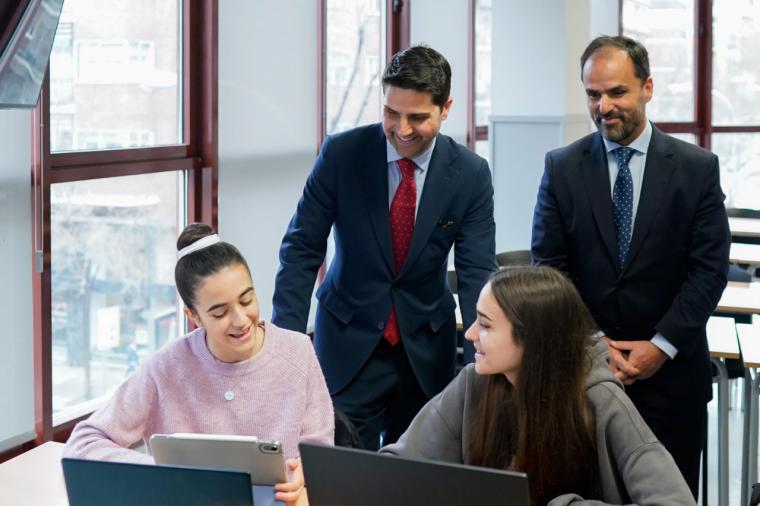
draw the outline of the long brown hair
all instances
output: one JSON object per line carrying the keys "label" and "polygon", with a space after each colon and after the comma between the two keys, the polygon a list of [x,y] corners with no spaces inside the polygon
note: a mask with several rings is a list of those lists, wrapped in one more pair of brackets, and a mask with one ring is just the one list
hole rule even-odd
{"label": "long brown hair", "polygon": [[593,432],[593,419],[585,393],[585,380],[589,371],[588,349],[594,328],[592,319],[580,296],[570,281],[551,267],[511,267],[494,273],[489,281],[494,298],[512,325],[513,336],[523,347],[522,361],[514,386],[501,374],[489,376],[485,393],[480,402],[470,444],[469,464],[527,472],[532,504],[545,504],[553,498],[564,493],[577,493],[588,499],[599,497],[598,470]]}

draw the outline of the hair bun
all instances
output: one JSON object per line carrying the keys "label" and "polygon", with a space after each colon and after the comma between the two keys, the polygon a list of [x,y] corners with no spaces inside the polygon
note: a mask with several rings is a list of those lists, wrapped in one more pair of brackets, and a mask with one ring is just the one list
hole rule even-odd
{"label": "hair bun", "polygon": [[207,236],[213,235],[215,232],[210,226],[204,223],[193,223],[187,225],[183,230],[177,240],[176,246],[178,251],[179,251],[200,239]]}

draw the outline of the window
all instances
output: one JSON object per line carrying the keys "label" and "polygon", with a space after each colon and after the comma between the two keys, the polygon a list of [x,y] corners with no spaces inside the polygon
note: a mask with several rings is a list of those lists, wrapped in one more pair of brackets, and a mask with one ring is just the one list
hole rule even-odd
{"label": "window", "polygon": [[[157,70],[155,66],[155,57],[156,49],[152,40],[128,40],[96,39],[77,41],[75,45],[76,49],[76,71],[75,78],[78,84],[113,84],[142,83],[150,85],[159,80],[153,75]],[[173,69],[168,71],[170,82],[176,84],[176,65],[172,65]]]}
{"label": "window", "polygon": [[363,64],[364,68],[364,85],[378,87],[380,83],[380,75],[383,69],[380,65],[380,60],[378,55],[367,55]]}
{"label": "window", "polygon": [[695,11],[694,0],[656,1],[633,1],[625,0],[623,10],[624,34],[642,42],[647,48],[650,58],[650,71],[656,84],[654,97],[648,106],[648,113],[651,119],[661,122],[693,122],[695,118],[695,70],[694,29]]}
{"label": "window", "polygon": [[36,330],[35,366],[38,383],[36,405],[38,440],[63,439],[76,421],[98,407],[145,356],[183,333],[185,323],[173,279],[176,237],[187,221],[202,221],[216,226],[216,76],[214,72],[216,52],[211,35],[216,28],[217,12],[214,3],[167,0],[129,2],[122,0],[66,0],[54,44],[49,74],[34,118],[43,131],[33,150],[43,204],[36,215],[48,232],[43,241],[43,270],[35,278],[35,310],[41,323]]}
{"label": "window", "polygon": [[488,123],[491,110],[491,55],[492,51],[491,20],[491,12],[492,0],[470,0],[471,46],[470,56],[472,69],[468,92],[470,103],[468,135],[468,146],[484,158],[489,159],[489,141]]}
{"label": "window", "polygon": [[51,221],[52,329],[53,421],[64,421],[89,412],[108,399],[113,390],[139,363],[144,357],[181,333],[184,323],[173,279],[176,239],[184,219],[184,174],[178,171],[60,183],[51,186]]}
{"label": "window", "polygon": [[358,125],[380,121],[381,105],[381,92],[377,79],[382,71],[381,62],[385,61],[384,48],[385,23],[378,8],[378,0],[358,0],[350,2],[335,0],[324,0],[324,37],[325,45],[324,62],[327,78],[324,90],[324,103],[325,117],[324,132],[328,134],[351,128]]}
{"label": "window", "polygon": [[649,118],[662,130],[711,150],[719,156],[721,167],[721,183],[728,208],[742,208],[760,210],[760,104],[756,99],[760,85],[760,5],[754,0],[714,0],[710,2],[691,0],[624,0],[622,14],[623,33],[642,41],[649,49],[651,70],[655,84],[655,95],[648,109]]}
{"label": "window", "polygon": [[[180,28],[181,3],[177,0],[161,0],[154,6],[161,17],[139,2],[134,7],[120,0],[108,0],[108,4],[94,6],[91,0],[77,0],[65,2],[62,17],[65,21],[59,25],[51,58],[50,75],[51,121],[63,114],[69,115],[72,122],[71,142],[67,144],[56,142],[52,152],[135,147],[151,145],[169,145],[182,143],[181,116],[182,84],[180,80],[181,59]],[[53,129],[51,136],[59,141],[64,138]],[[109,16],[98,15],[106,8],[112,9]]]}

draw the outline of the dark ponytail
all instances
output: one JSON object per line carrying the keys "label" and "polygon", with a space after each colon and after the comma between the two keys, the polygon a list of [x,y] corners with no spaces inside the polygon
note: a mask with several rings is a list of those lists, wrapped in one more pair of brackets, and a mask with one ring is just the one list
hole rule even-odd
{"label": "dark ponytail", "polygon": [[[177,289],[185,305],[194,312],[195,290],[197,285],[203,278],[216,273],[225,267],[235,264],[243,265],[250,274],[250,270],[245,260],[238,249],[231,244],[224,242],[220,242],[189,254],[179,259],[175,267],[175,281]],[[177,240],[177,250],[179,251],[202,238],[215,233],[211,227],[202,223],[194,223],[186,226]]]}

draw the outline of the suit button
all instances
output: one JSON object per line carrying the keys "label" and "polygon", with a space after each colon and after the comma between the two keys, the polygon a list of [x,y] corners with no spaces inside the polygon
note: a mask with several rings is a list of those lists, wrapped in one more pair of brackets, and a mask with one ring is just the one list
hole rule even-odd
{"label": "suit button", "polygon": [[383,321],[379,322],[378,322],[377,326],[378,330],[383,330],[385,325],[385,322],[381,322]]}

